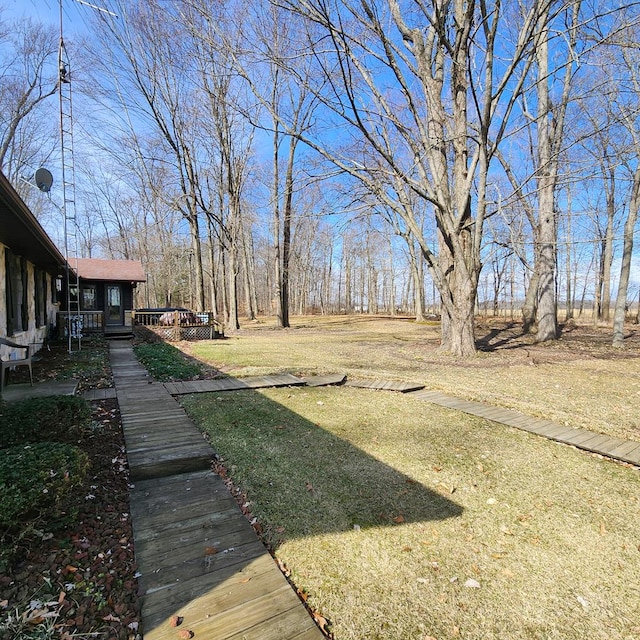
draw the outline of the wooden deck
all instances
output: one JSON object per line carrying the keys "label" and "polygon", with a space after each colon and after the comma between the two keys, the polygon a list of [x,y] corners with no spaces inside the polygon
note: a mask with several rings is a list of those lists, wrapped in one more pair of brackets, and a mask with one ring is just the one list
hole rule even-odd
{"label": "wooden deck", "polygon": [[[144,368],[135,359],[130,342],[116,341],[109,344],[115,386],[121,413],[131,477],[135,482],[130,495],[136,559],[140,573],[139,584],[142,597],[142,622],[145,640],[175,640],[180,631],[191,631],[195,637],[219,640],[319,640],[324,637],[254,531],[220,478],[210,470],[213,451],[196,427],[162,384],[152,382]],[[176,629],[170,625],[171,616],[178,616],[182,622]]]}

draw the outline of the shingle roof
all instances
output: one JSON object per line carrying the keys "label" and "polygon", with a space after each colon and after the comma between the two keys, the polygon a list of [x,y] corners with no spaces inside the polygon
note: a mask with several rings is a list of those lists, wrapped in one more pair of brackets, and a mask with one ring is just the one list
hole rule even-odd
{"label": "shingle roof", "polygon": [[77,272],[80,278],[90,280],[138,282],[143,282],[147,280],[141,262],[136,260],[122,260],[90,259],[84,258],[80,259],[70,258],[69,263],[72,269]]}
{"label": "shingle roof", "polygon": [[4,174],[0,173],[0,243],[9,247],[14,254],[24,257],[37,266],[49,269],[53,273],[61,273],[64,266],[65,260],[61,253]]}

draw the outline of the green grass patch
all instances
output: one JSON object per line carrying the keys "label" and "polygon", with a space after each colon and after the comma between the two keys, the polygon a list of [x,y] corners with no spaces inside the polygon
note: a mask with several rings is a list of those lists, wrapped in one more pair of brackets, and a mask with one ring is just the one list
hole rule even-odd
{"label": "green grass patch", "polygon": [[17,402],[0,404],[0,449],[6,448],[21,444],[46,441],[65,442],[76,442],[83,432],[89,427],[91,412],[89,403],[83,398],[76,396],[50,396],[39,398],[26,399]]}
{"label": "green grass patch", "polygon": [[0,450],[0,564],[10,560],[16,543],[26,535],[39,530],[50,532],[72,523],[75,517],[74,502],[74,490],[84,482],[88,466],[88,459],[85,453],[72,445],[50,442],[41,442],[35,444],[18,446]]}
{"label": "green grass patch", "polygon": [[134,346],[135,355],[156,380],[162,381],[181,380],[188,380],[197,378],[205,372],[203,366],[186,357],[181,351],[168,343],[158,342],[154,343],[141,343]]}
{"label": "green grass patch", "polygon": [[346,388],[298,388],[195,395],[182,399],[185,407],[211,439],[237,485],[244,490],[278,557],[288,566],[298,587],[308,592],[310,604],[332,620],[336,640],[428,638],[503,639],[629,639],[640,634],[640,552],[637,535],[640,525],[639,472],[513,429],[437,407],[403,395]]}

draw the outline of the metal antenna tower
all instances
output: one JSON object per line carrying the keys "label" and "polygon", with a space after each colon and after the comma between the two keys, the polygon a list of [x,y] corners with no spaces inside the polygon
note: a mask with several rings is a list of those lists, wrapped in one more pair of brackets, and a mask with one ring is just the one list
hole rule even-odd
{"label": "metal antenna tower", "polygon": [[78,351],[81,349],[82,325],[78,276],[78,233],[76,213],[75,180],[75,171],[73,147],[73,127],[72,80],[70,60],[64,41],[63,32],[63,0],[59,0],[60,18],[60,37],[58,63],[59,77],[59,101],[62,183],[63,198],[62,209],[64,220],[64,245],[66,264],[65,270],[67,311],[66,328],[69,354],[73,352],[75,343]]}

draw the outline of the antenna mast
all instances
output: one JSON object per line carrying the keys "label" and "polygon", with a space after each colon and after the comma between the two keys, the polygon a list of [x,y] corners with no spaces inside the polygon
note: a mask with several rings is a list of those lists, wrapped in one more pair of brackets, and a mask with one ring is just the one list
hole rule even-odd
{"label": "antenna mast", "polygon": [[82,326],[82,318],[80,312],[80,298],[77,256],[77,228],[75,186],[75,170],[73,148],[73,119],[71,73],[70,59],[64,42],[63,31],[63,0],[59,0],[60,20],[60,37],[58,63],[59,77],[59,107],[63,198],[62,209],[64,220],[64,245],[66,265],[65,269],[67,313],[66,329],[68,342],[68,350],[71,354],[74,349],[74,341],[77,340],[77,350],[81,350]]}

